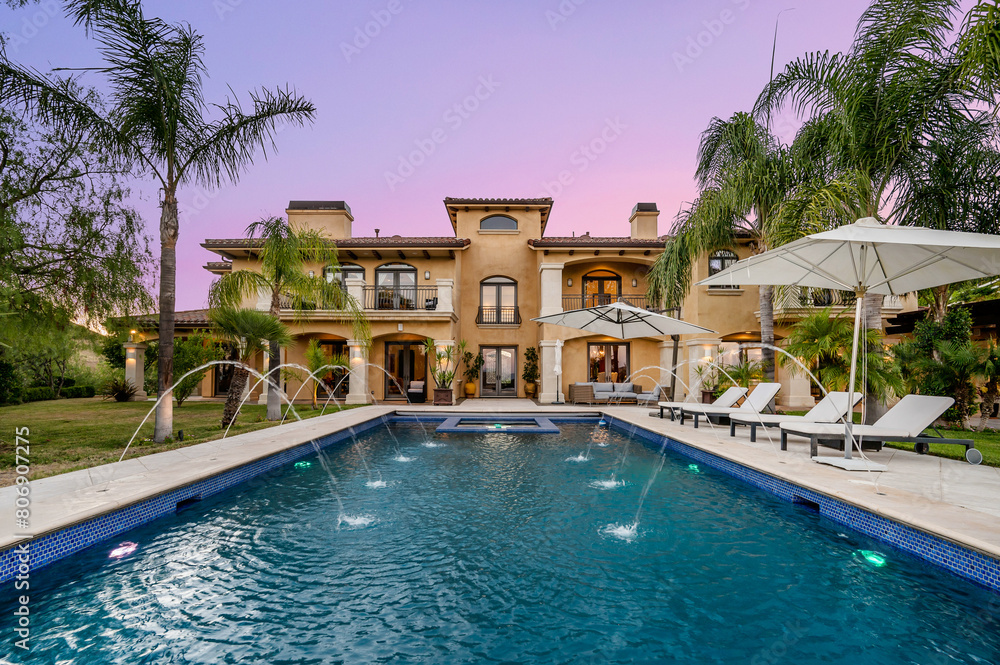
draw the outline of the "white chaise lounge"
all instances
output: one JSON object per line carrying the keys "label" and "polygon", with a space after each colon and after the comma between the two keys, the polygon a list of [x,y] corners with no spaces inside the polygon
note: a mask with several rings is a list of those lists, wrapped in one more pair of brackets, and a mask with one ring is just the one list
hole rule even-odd
{"label": "white chaise lounge", "polygon": [[755,415],[764,412],[781,387],[781,383],[759,383],[749,394],[744,402],[738,407],[721,407],[714,404],[709,405],[701,404],[684,404],[680,411],[680,422],[683,426],[686,417],[694,417],[694,427],[698,428],[700,417],[710,418],[727,419],[733,414],[742,415]]}
{"label": "white chaise lounge", "polygon": [[[747,389],[739,386],[735,386],[727,389],[711,406],[728,407],[732,407],[747,394]],[[697,405],[693,402],[668,402],[662,401],[657,404],[659,408],[659,417],[663,418],[665,409],[669,411],[671,420],[675,420],[675,412],[679,412],[685,405]]]}
{"label": "white chaise lounge", "polygon": [[[745,425],[751,428],[750,441],[755,443],[757,427],[777,427],[782,423],[836,423],[842,420],[848,412],[848,392],[830,392],[804,415],[798,416],[779,414],[730,414],[730,437],[735,436],[735,429],[737,425]],[[861,393],[854,393],[854,406],[862,399]]]}
{"label": "white chaise lounge", "polygon": [[[983,455],[975,449],[974,441],[970,439],[951,439],[940,436],[926,436],[922,433],[954,403],[954,398],[942,396],[907,395],[872,425],[853,425],[853,433],[863,447],[868,444],[880,450],[884,442],[912,442],[917,453],[926,454],[931,443],[962,445],[966,448],[965,458],[972,464],[980,464]],[[787,435],[794,434],[810,439],[810,457],[817,457],[819,444],[843,450],[845,426],[841,424],[826,424],[782,421],[780,425],[781,431],[781,450],[787,450]]]}

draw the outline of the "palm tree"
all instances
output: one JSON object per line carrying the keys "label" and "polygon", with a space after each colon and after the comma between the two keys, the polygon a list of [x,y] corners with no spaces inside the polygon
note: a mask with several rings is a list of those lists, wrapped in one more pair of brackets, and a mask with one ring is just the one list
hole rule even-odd
{"label": "palm tree", "polygon": [[[245,112],[236,98],[212,106],[218,118],[208,119],[209,106],[203,97],[204,47],[201,36],[186,24],[168,24],[158,18],[146,18],[138,0],[66,0],[67,12],[97,40],[106,65],[95,70],[107,76],[112,106],[106,112],[92,105],[69,80],[60,80],[11,62],[0,53],[0,101],[21,107],[45,124],[86,129],[88,138],[113,161],[129,165],[135,172],[151,178],[161,187],[158,382],[161,395],[172,385],[175,298],[176,246],[179,232],[177,191],[181,184],[196,183],[206,187],[218,187],[225,182],[234,182],[253,161],[255,151],[273,148],[278,120],[302,125],[314,118],[315,106],[290,89],[264,90],[250,93],[253,109]],[[154,437],[159,443],[172,433],[172,400],[162,400],[157,407]]]}
{"label": "palm tree", "polygon": [[[235,270],[223,276],[211,286],[209,301],[212,306],[238,307],[247,299],[254,299],[262,295],[268,298],[270,315],[278,318],[283,308],[291,309],[298,320],[302,320],[319,307],[343,311],[349,316],[354,327],[355,339],[366,340],[370,337],[368,325],[360,304],[342,289],[339,282],[332,277],[337,266],[337,248],[318,231],[306,229],[295,230],[281,217],[269,217],[250,224],[246,230],[248,237],[261,240],[259,255],[259,272],[252,270]],[[271,384],[275,386],[279,379],[274,375],[280,364],[279,345],[272,340],[269,348],[268,377]],[[277,391],[269,389],[267,403],[268,420],[281,419],[280,397]],[[318,275],[310,276],[307,272],[310,264],[321,264],[327,268]]]}
{"label": "palm tree", "polygon": [[982,390],[981,415],[979,424],[976,428],[977,432],[985,430],[994,408],[1000,399],[1000,350],[995,339],[991,339],[986,351],[982,368],[981,377],[985,382]]}
{"label": "palm tree", "polygon": [[[344,367],[348,366],[349,359],[343,355],[337,355],[327,356],[317,339],[310,339],[304,354],[307,368],[314,374],[324,367],[332,365],[338,365]],[[311,405],[314,411],[317,407],[318,390],[322,377],[316,376],[312,391]],[[340,369],[334,369],[331,374],[335,380],[344,376],[346,370]],[[333,386],[327,385],[327,393],[331,395]]]}
{"label": "palm tree", "polygon": [[223,412],[222,427],[229,427],[236,418],[239,405],[246,387],[249,371],[247,364],[256,353],[264,351],[268,339],[283,346],[290,344],[291,338],[288,328],[276,318],[264,312],[249,308],[220,307],[211,309],[210,317],[217,333],[238,348],[238,361],[243,364],[235,368]]}
{"label": "palm tree", "polygon": [[[679,306],[691,287],[691,265],[697,257],[721,249],[734,247],[739,236],[751,236],[755,253],[767,250],[773,215],[797,180],[796,168],[790,151],[748,113],[737,113],[727,120],[714,117],[701,138],[696,175],[701,191],[697,200],[678,216],[673,236],[651,268],[648,278],[648,298],[668,308]],[[761,342],[766,345],[774,345],[773,287],[760,286]],[[774,379],[774,351],[764,346],[762,353],[766,376]]]}

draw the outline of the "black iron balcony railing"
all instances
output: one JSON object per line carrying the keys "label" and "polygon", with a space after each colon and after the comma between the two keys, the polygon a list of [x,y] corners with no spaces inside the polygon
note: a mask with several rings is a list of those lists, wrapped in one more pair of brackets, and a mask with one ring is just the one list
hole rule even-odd
{"label": "black iron balcony railing", "polygon": [[775,292],[775,307],[783,310],[799,308],[815,307],[819,308],[828,307],[853,307],[856,299],[853,292],[807,287],[787,287],[785,288],[777,288]]}
{"label": "black iron balcony railing", "polygon": [[648,298],[644,295],[624,295],[620,296],[605,294],[592,294],[588,295],[574,294],[562,294],[562,307],[564,311],[602,306],[620,301],[630,305],[644,309],[649,309]]}
{"label": "black iron balcony railing", "polygon": [[476,321],[477,325],[521,325],[521,318],[518,306],[479,306]]}
{"label": "black iron balcony railing", "polygon": [[420,286],[393,288],[370,286],[364,286],[363,291],[363,306],[365,310],[425,310],[432,311],[437,309],[438,300],[437,287],[424,287]]}

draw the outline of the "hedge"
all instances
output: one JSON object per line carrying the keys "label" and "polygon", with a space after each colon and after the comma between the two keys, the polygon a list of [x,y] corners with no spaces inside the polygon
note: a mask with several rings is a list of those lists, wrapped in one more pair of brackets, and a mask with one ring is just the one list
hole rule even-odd
{"label": "hedge", "polygon": [[94,386],[70,386],[72,387],[65,388],[61,391],[63,396],[67,398],[90,398],[96,396],[96,390]]}
{"label": "hedge", "polygon": [[32,387],[24,390],[22,397],[25,402],[30,402],[56,399],[55,393],[50,387]]}

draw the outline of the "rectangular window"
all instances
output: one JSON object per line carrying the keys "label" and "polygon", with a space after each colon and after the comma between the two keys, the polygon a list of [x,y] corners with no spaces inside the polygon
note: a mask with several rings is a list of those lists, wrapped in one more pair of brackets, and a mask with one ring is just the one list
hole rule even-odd
{"label": "rectangular window", "polygon": [[629,343],[590,343],[588,347],[588,358],[589,362],[588,377],[590,382],[624,382],[629,375]]}

